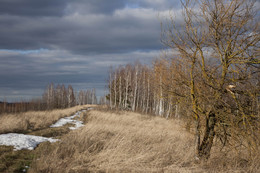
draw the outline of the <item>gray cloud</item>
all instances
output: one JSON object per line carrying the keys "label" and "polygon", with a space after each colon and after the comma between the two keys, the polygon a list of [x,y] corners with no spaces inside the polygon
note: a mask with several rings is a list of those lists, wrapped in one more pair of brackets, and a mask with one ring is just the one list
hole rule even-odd
{"label": "gray cloud", "polygon": [[176,9],[180,8],[180,1],[178,0],[129,0],[130,3],[136,4],[140,7],[146,8],[150,8],[155,9],[159,11],[174,9]]}
{"label": "gray cloud", "polygon": [[67,6],[68,0],[46,0],[42,1],[40,0],[1,0],[0,5],[0,15],[6,14],[11,15],[26,16],[30,17],[47,16],[61,16],[64,14],[64,10]]}
{"label": "gray cloud", "polygon": [[69,14],[73,13],[84,14],[91,14],[89,13],[96,14],[112,14],[115,10],[124,8],[127,2],[127,0],[109,0],[109,2],[106,0],[87,0],[89,1],[83,0],[79,0],[75,1],[70,1],[67,5],[65,9],[65,12]]}
{"label": "gray cloud", "polygon": [[69,84],[73,85],[78,89],[97,87],[99,95],[102,95],[105,85],[109,66],[116,66],[121,65],[139,60],[148,64],[160,53],[160,49],[163,47],[160,41],[160,19],[159,14],[168,14],[168,9],[176,7],[176,1],[168,0],[97,0],[93,1],[79,0],[46,0],[42,1],[38,0],[1,0],[0,6],[0,100],[4,97],[11,99],[23,97],[28,98],[41,95],[42,91],[49,82]]}
{"label": "gray cloud", "polygon": [[37,52],[23,53],[15,51],[0,51],[0,100],[4,98],[7,95],[14,99],[16,95],[19,99],[24,91],[24,98],[28,98],[27,91],[31,89],[34,91],[41,89],[42,92],[32,93],[36,96],[41,96],[42,93],[47,84],[51,82],[58,84],[71,84],[76,90],[96,88],[98,92],[99,96],[104,94],[105,87],[108,76],[108,70],[110,66],[117,66],[132,63],[138,60],[144,63],[149,64],[155,56],[159,56],[160,51],[154,51],[144,52],[137,51],[129,53],[123,53],[119,54],[115,53],[111,54],[81,55],[77,55],[67,51],[61,50],[44,50]]}
{"label": "gray cloud", "polygon": [[0,23],[2,27],[0,29],[0,47],[6,49],[37,49],[41,48],[56,49],[56,48],[70,50],[79,53],[119,52],[132,51],[138,49],[160,49],[160,22],[158,18],[158,12],[151,9],[123,9],[121,10],[117,10],[113,15],[95,14],[86,15],[78,14],[73,14],[68,16],[60,17],[29,18],[25,17],[4,15],[0,16]]}

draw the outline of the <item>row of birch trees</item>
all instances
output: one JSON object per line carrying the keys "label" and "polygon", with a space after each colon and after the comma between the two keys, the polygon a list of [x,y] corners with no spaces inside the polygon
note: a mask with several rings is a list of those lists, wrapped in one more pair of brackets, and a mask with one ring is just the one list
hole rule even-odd
{"label": "row of birch trees", "polygon": [[78,105],[93,104],[97,104],[98,100],[97,102],[96,90],[94,89],[90,90],[80,90],[78,93],[77,99],[77,103]]}
{"label": "row of birch trees", "polygon": [[[181,101],[184,106],[186,99],[182,100],[177,97],[173,94],[177,86],[173,86],[174,78],[174,74],[169,72],[174,68],[176,64],[172,63],[166,59],[162,58],[155,61],[152,66],[143,65],[137,62],[134,64],[128,64],[125,66],[121,66],[115,69],[111,68],[110,72],[108,85],[109,91],[107,98],[110,109],[118,109],[136,111],[152,114],[168,118],[171,117],[176,117],[178,118],[185,115],[186,108],[182,109],[180,105]],[[179,89],[185,92],[185,88],[179,88]]]}
{"label": "row of birch trees", "polygon": [[33,99],[29,101],[22,100],[18,102],[13,103],[9,103],[4,100],[3,102],[0,102],[0,114],[3,113],[12,113],[25,112],[31,110],[41,111],[46,110],[58,109],[62,109],[72,107],[78,105],[93,104],[97,104],[97,100],[96,91],[95,89],[89,90],[81,90],[77,92],[75,92],[72,86],[68,84],[67,88],[64,84],[53,85],[55,84],[52,83],[48,84],[41,98]]}
{"label": "row of birch trees", "polygon": [[46,103],[47,109],[61,108],[67,108],[72,107],[78,105],[93,104],[97,104],[97,100],[96,91],[95,89],[89,90],[81,90],[76,93],[71,85],[69,85],[66,88],[64,84],[56,86],[52,83],[47,86],[42,98],[42,102]]}
{"label": "row of birch trees", "polygon": [[76,99],[73,88],[70,84],[67,88],[66,88],[64,84],[55,86],[53,83],[52,83],[47,86],[42,98],[42,100],[45,104],[46,102],[47,109],[62,108],[72,107],[76,105]]}
{"label": "row of birch trees", "polygon": [[183,0],[182,3],[184,19],[181,23],[174,17],[169,19],[162,33],[162,38],[163,42],[173,53],[172,58],[163,57],[155,61],[150,67],[137,63],[116,68],[110,71],[108,84],[109,92],[107,96],[110,108],[122,109],[150,113],[168,118],[171,117],[183,117],[191,126],[194,131],[195,141],[195,158],[199,160],[209,159],[214,141],[223,146],[246,147],[251,157],[259,151],[260,142],[259,138],[260,130],[259,126],[260,118],[260,69],[259,46],[260,37],[259,30],[259,16],[257,6],[253,0],[202,0],[198,1],[194,0]]}

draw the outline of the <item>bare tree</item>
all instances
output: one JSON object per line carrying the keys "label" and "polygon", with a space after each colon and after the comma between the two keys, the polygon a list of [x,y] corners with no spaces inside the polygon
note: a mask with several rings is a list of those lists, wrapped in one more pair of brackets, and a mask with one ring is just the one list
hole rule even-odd
{"label": "bare tree", "polygon": [[[255,119],[256,112],[250,110],[253,98],[260,89],[255,87],[246,89],[244,83],[249,84],[257,72],[257,65],[259,69],[259,58],[256,53],[259,48],[259,25],[255,17],[255,13],[254,2],[250,0],[203,0],[199,1],[193,0],[182,1],[184,18],[184,24],[181,31],[176,25],[173,17],[171,20],[171,24],[165,34],[165,43],[170,47],[178,51],[183,63],[186,63],[190,70],[189,73],[188,86],[190,90],[190,99],[196,130],[196,141],[195,139],[196,157],[199,159],[208,159],[215,135],[224,137],[223,142],[224,146],[228,136],[234,137],[236,135],[247,134],[248,147],[254,148],[258,146],[254,142],[254,131],[257,127]],[[236,94],[228,88],[233,84],[241,94]],[[235,134],[229,134],[232,128],[240,132]],[[245,100],[248,100],[247,105]]]}
{"label": "bare tree", "polygon": [[134,88],[133,98],[132,105],[132,111],[135,111],[136,109],[136,100],[137,96],[138,82],[138,78],[139,70],[138,72],[139,68],[137,64],[135,67],[134,75],[135,73],[134,78],[134,82],[133,80],[134,84],[132,85],[136,86]]}

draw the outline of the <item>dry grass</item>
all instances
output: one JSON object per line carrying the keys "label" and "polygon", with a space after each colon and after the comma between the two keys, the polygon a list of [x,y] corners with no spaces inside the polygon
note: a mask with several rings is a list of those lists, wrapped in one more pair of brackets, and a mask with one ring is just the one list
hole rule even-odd
{"label": "dry grass", "polygon": [[211,158],[207,161],[209,162],[201,164],[201,166],[208,170],[211,170],[211,172],[225,172],[240,173],[248,172],[253,173],[260,172],[260,152],[259,150],[254,152],[254,153],[249,154],[248,149],[242,146],[239,147],[227,146],[223,149],[220,144],[216,145],[219,141],[215,141],[215,145],[212,150],[211,153]]}
{"label": "dry grass", "polygon": [[[52,121],[57,121],[58,117],[68,116],[75,113],[79,110],[90,106],[86,105],[87,106],[80,106],[68,109],[62,110],[57,110],[45,112],[34,112],[22,113],[14,115],[6,115],[0,118],[1,122],[0,123],[1,124],[0,129],[4,132],[28,132],[28,134],[33,135],[59,138],[64,135],[70,131],[69,127],[74,125],[68,124],[64,126],[55,128],[50,128],[49,125],[52,124]],[[22,170],[27,170],[29,165],[35,157],[36,151],[34,150],[25,150],[13,151],[13,147],[9,146],[0,146],[0,172],[8,173],[15,172],[25,172]],[[32,122],[36,121],[36,125],[33,130],[28,128],[28,126],[23,126],[21,124],[25,124],[24,120]],[[82,122],[86,116],[88,112],[83,112],[79,118]],[[40,145],[49,145],[49,142],[45,142],[45,143]],[[14,126],[20,123],[19,121],[23,122],[17,127]],[[43,128],[39,130],[35,130],[38,128]],[[37,120],[38,117],[38,122]]]}
{"label": "dry grass", "polygon": [[251,163],[243,159],[243,155],[236,154],[232,151],[221,153],[216,146],[212,153],[212,157],[207,163],[195,164],[193,161],[193,136],[186,132],[182,122],[174,120],[166,120],[162,118],[143,115],[135,113],[126,112],[112,113],[93,110],[88,113],[87,121],[87,125],[80,129],[69,133],[61,138],[61,142],[50,144],[42,144],[36,149],[37,155],[32,164],[28,172],[67,172],[71,173],[76,172],[185,172],[247,172],[258,172],[260,169],[258,159]]}
{"label": "dry grass", "polygon": [[200,172],[200,169],[192,163],[193,147],[192,136],[185,132],[184,128],[181,127],[178,122],[168,121],[164,119],[142,115],[135,113],[123,113],[119,114],[111,113],[106,113],[98,111],[91,111],[88,117],[88,122],[86,126],[79,130],[71,132],[62,138],[61,142],[50,145],[41,146],[38,148],[39,156],[33,163],[30,172],[94,172],[102,171],[107,172],[170,172],[174,171],[181,172]]}
{"label": "dry grass", "polygon": [[52,136],[59,136],[62,141],[55,143],[43,143],[38,146],[35,151],[12,151],[12,147],[0,147],[0,172],[18,172],[30,165],[29,172],[67,172],[71,173],[76,172],[185,172],[208,172],[212,173],[223,172],[260,172],[260,154],[256,154],[254,159],[250,161],[248,157],[245,149],[234,150],[233,148],[225,148],[221,153],[217,146],[214,146],[211,157],[206,163],[196,164],[193,159],[194,148],[193,135],[187,132],[183,121],[173,120],[168,120],[161,118],[129,112],[116,112],[104,111],[96,109],[83,113],[80,119],[87,125],[75,131],[69,131],[67,127],[51,129],[47,127],[63,116],[68,116],[85,107],[75,107],[69,109],[44,112],[30,112],[14,115],[4,115],[0,117],[0,133],[23,131],[27,131],[32,134],[51,137]]}
{"label": "dry grass", "polygon": [[52,124],[58,120],[63,117],[69,116],[81,109],[83,109],[87,107],[87,105],[83,105],[85,106],[78,106],[61,110],[60,109],[48,111],[31,111],[23,113],[13,114],[4,114],[0,116],[0,134],[14,132],[23,133],[27,133],[31,131],[37,130],[49,127]]}

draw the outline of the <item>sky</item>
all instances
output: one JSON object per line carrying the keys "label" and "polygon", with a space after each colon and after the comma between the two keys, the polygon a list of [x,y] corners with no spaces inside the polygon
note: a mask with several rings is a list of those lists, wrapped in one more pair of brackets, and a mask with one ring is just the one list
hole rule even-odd
{"label": "sky", "polygon": [[165,15],[169,14],[169,10],[176,11],[180,10],[179,0],[0,0],[0,100],[15,101],[40,97],[48,83],[52,82],[56,84],[71,84],[76,91],[84,89],[96,88],[98,97],[104,95],[107,83],[109,67],[111,66],[115,67],[129,63],[133,63],[138,60],[142,63],[149,64],[159,55],[164,46],[160,40],[161,29],[160,24]]}

